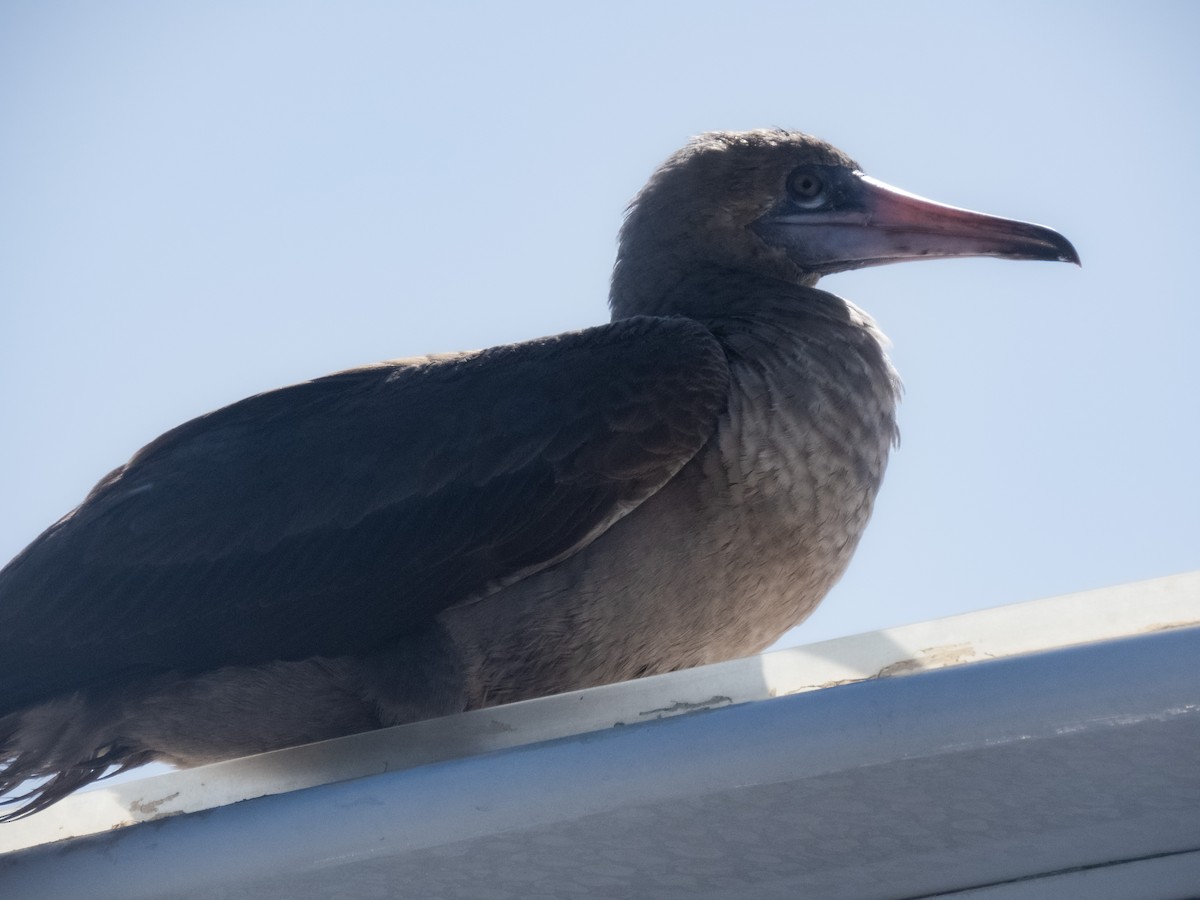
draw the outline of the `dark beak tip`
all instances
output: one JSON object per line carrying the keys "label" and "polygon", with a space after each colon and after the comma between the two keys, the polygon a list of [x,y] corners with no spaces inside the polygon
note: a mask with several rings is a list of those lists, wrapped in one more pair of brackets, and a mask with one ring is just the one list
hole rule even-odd
{"label": "dark beak tip", "polygon": [[1045,226],[1036,225],[1030,226],[1044,249],[1054,253],[1053,257],[1048,253],[1042,256],[1043,259],[1075,264],[1077,266],[1082,267],[1080,256],[1072,242],[1059,232]]}

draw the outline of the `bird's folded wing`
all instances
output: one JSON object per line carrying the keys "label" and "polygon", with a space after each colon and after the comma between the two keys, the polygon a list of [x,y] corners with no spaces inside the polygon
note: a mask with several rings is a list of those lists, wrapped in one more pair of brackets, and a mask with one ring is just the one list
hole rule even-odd
{"label": "bird's folded wing", "polygon": [[360,652],[431,620],[440,610],[558,561],[592,540],[670,479],[705,444],[726,401],[728,373],[722,350],[706,329],[690,320],[635,318],[572,334],[468,354],[360,368],[252,397],[189,422],[162,436],[101,482],[82,505],[42,535],[0,574],[0,712],[86,681],[134,669],[202,669],[226,664]]}

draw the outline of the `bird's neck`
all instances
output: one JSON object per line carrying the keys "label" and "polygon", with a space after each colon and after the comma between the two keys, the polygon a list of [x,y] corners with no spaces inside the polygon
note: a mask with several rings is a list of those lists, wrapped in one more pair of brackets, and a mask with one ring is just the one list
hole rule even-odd
{"label": "bird's neck", "polygon": [[832,342],[842,349],[849,345],[855,355],[863,355],[868,365],[892,376],[885,350],[887,341],[870,316],[845,299],[813,287],[817,277],[802,285],[788,278],[776,277],[711,263],[652,267],[657,275],[642,277],[635,260],[620,260],[614,271],[610,300],[613,320],[637,316],[685,316],[707,325],[718,338],[759,332],[770,341],[770,347],[784,352],[794,342]]}
{"label": "bird's neck", "polygon": [[[626,239],[625,231],[632,229],[632,220],[623,231],[623,242],[612,274],[609,303],[613,319],[642,315],[660,316],[683,315],[703,320],[709,315],[752,306],[765,294],[774,293],[776,289],[796,287],[801,274],[782,251],[761,244],[741,248],[744,256],[728,261],[729,248],[722,244],[698,247],[700,254],[684,252],[696,241],[639,228],[631,239]],[[818,276],[812,276],[807,285],[815,284]]]}
{"label": "bird's neck", "polygon": [[625,281],[619,264],[613,276],[613,318],[636,315],[685,316],[703,323],[724,347],[734,384],[734,393],[747,392],[754,421],[742,423],[783,457],[796,440],[819,443],[821,435],[845,435],[846,465],[857,471],[860,481],[873,492],[882,476],[889,448],[896,438],[895,409],[900,391],[900,381],[886,354],[887,340],[869,315],[836,295],[780,278],[709,263],[675,269],[669,280],[653,298],[645,293],[647,285]]}

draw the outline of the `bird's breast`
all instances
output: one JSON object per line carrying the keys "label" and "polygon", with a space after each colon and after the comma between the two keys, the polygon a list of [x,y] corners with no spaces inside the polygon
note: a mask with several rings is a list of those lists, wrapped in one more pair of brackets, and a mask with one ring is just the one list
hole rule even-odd
{"label": "bird's breast", "polygon": [[579,688],[756,653],[808,615],[844,570],[867,523],[895,433],[896,378],[883,352],[882,338],[867,319],[862,325],[823,328],[745,327],[721,336],[731,365],[729,401],[709,442],[667,485],[583,549],[553,567],[502,589],[485,602],[450,609],[442,620],[463,653],[474,707],[538,696],[540,685]]}

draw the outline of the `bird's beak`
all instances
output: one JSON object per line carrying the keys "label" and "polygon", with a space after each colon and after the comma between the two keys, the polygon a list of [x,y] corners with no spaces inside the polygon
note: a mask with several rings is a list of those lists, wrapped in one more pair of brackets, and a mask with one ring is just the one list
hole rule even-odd
{"label": "bird's beak", "polygon": [[770,242],[784,246],[789,256],[806,271],[823,274],[914,259],[986,256],[1014,259],[1032,259],[1081,263],[1075,249],[1065,237],[1049,228],[941,204],[890,186],[859,172],[852,172],[838,187],[837,201],[827,210],[794,210],[760,220],[757,230]]}

